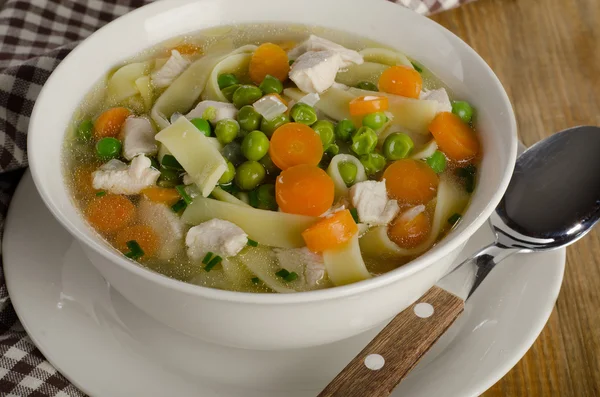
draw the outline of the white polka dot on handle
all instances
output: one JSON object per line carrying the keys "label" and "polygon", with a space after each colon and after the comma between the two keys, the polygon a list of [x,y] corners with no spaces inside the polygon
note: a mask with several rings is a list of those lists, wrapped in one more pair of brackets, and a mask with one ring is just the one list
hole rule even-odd
{"label": "white polka dot on handle", "polygon": [[379,370],[384,367],[385,361],[385,360],[381,355],[377,354],[370,354],[365,358],[364,363],[367,368],[373,370]]}
{"label": "white polka dot on handle", "polygon": [[416,305],[415,304],[414,311],[415,313],[418,317],[423,318],[427,318],[433,315],[434,311],[434,309],[432,305],[428,303],[420,303]]}

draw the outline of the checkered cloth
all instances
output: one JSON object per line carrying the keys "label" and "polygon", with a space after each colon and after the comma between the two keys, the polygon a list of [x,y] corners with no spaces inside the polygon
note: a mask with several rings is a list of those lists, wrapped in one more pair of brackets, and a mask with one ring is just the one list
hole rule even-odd
{"label": "checkered cloth", "polygon": [[[29,119],[36,98],[42,86],[53,70],[68,53],[83,39],[97,29],[119,16],[150,1],[143,0],[0,0],[0,237],[11,196],[23,170],[27,166],[26,145],[26,136]],[[46,361],[23,329],[10,302],[5,283],[2,269],[0,266],[0,396],[84,396]],[[470,0],[395,0],[394,2],[424,14],[428,14],[457,6]]]}

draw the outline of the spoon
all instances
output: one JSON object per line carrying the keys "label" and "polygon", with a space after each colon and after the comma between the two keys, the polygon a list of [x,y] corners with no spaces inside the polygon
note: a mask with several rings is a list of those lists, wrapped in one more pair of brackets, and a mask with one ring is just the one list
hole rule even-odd
{"label": "spoon", "polygon": [[600,157],[597,152],[600,147],[600,127],[584,126],[564,130],[537,143],[524,152],[518,159],[507,191],[489,221],[496,237],[493,243],[485,247],[457,266],[451,273],[460,268],[468,267],[472,276],[467,280],[466,301],[437,286],[433,286],[414,304],[397,315],[326,387],[318,396],[363,397],[387,397],[399,383],[463,311],[465,304],[497,264],[513,254],[551,250],[567,246],[584,236],[600,220]]}

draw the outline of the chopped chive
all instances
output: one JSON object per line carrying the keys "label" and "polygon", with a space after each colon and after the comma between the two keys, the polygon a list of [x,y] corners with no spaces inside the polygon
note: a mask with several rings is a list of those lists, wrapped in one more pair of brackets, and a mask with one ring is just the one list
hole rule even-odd
{"label": "chopped chive", "polygon": [[227,192],[231,194],[235,194],[239,192],[240,191],[234,183],[228,183],[230,184],[225,184],[219,185],[220,188]]}
{"label": "chopped chive", "polygon": [[186,202],[182,199],[175,203],[171,208],[173,211],[177,213],[185,209],[187,206]]}
{"label": "chopped chive", "polygon": [[475,183],[475,179],[474,175],[469,175],[469,176],[465,178],[465,188],[468,193],[472,193],[474,191]]}
{"label": "chopped chive", "polygon": [[461,215],[457,213],[454,213],[453,215],[448,218],[448,223],[452,225],[453,226],[461,219]]}
{"label": "chopped chive", "polygon": [[253,277],[251,280],[253,284],[258,284],[260,283],[260,279],[257,277]]}
{"label": "chopped chive", "polygon": [[219,256],[217,255],[213,257],[207,265],[203,268],[208,272],[222,261],[222,258]]}
{"label": "chopped chive", "polygon": [[130,251],[124,254],[129,258],[134,259],[135,259],[139,258],[144,255],[144,252],[137,241],[133,240],[131,240],[126,242],[126,246],[128,247]]}
{"label": "chopped chive", "polygon": [[213,253],[211,252],[207,252],[202,261],[203,264],[207,265],[210,261],[210,260],[213,255]]}
{"label": "chopped chive", "polygon": [[99,191],[95,194],[97,197],[101,197],[105,195],[106,195],[106,191]]}
{"label": "chopped chive", "polygon": [[280,277],[284,279],[290,275],[290,273],[289,271],[285,269],[281,269],[275,273],[278,277]]}
{"label": "chopped chive", "polygon": [[176,188],[177,191],[185,202],[186,204],[190,204],[193,200],[191,196],[189,195],[185,189],[185,185],[180,185],[176,186]]}
{"label": "chopped chive", "polygon": [[356,208],[352,208],[351,210],[350,208],[350,212],[355,222],[356,223],[358,224],[359,222],[358,213]]}
{"label": "chopped chive", "polygon": [[291,282],[297,279],[298,278],[298,274],[294,272],[289,273],[284,279],[287,282]]}
{"label": "chopped chive", "polygon": [[289,66],[291,66],[294,62],[294,60],[289,60],[288,64],[289,62]]}
{"label": "chopped chive", "polygon": [[475,175],[476,171],[477,171],[476,167],[471,164],[470,164],[463,168],[459,168],[456,170],[456,174],[460,177],[465,178],[469,176],[470,175]]}
{"label": "chopped chive", "polygon": [[411,62],[412,65],[417,72],[422,73],[423,71],[422,67],[418,64],[415,62]]}
{"label": "chopped chive", "polygon": [[161,161],[161,165],[165,168],[167,169],[178,170],[183,170],[183,168],[173,155],[167,154],[165,155],[164,155]]}
{"label": "chopped chive", "polygon": [[247,245],[252,247],[256,247],[258,246],[258,242],[251,239],[248,239],[247,244]]}

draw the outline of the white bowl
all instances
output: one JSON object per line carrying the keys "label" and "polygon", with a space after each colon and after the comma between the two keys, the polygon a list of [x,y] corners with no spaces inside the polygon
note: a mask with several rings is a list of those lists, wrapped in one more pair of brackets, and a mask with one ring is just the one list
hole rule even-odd
{"label": "white bowl", "polygon": [[[467,240],[488,218],[502,197],[512,174],[517,148],[516,122],[509,100],[498,79],[484,61],[460,39],[434,22],[390,2],[367,0],[306,0],[302,1],[280,0],[276,5],[270,0],[253,0],[250,5],[246,0],[176,0],[156,2],[132,12],[105,26],[82,43],[60,64],[48,80],[38,97],[29,126],[28,149],[31,170],[38,190],[52,213],[81,243],[92,262],[109,283],[135,305],[156,319],[187,334],[220,344],[253,349],[284,349],[319,345],[350,337],[380,324],[408,306],[427,290],[447,271]],[[65,131],[74,111],[93,84],[114,65],[145,49],[169,38],[212,26],[251,22],[287,22],[316,25],[351,32],[399,49],[428,67],[458,95],[474,104],[478,110],[478,129],[484,152],[476,191],[460,225],[430,251],[408,264],[379,277],[346,286],[311,292],[292,294],[248,294],[205,288],[173,280],[132,263],[98,237],[84,221],[71,199],[62,177],[61,158]]]}

